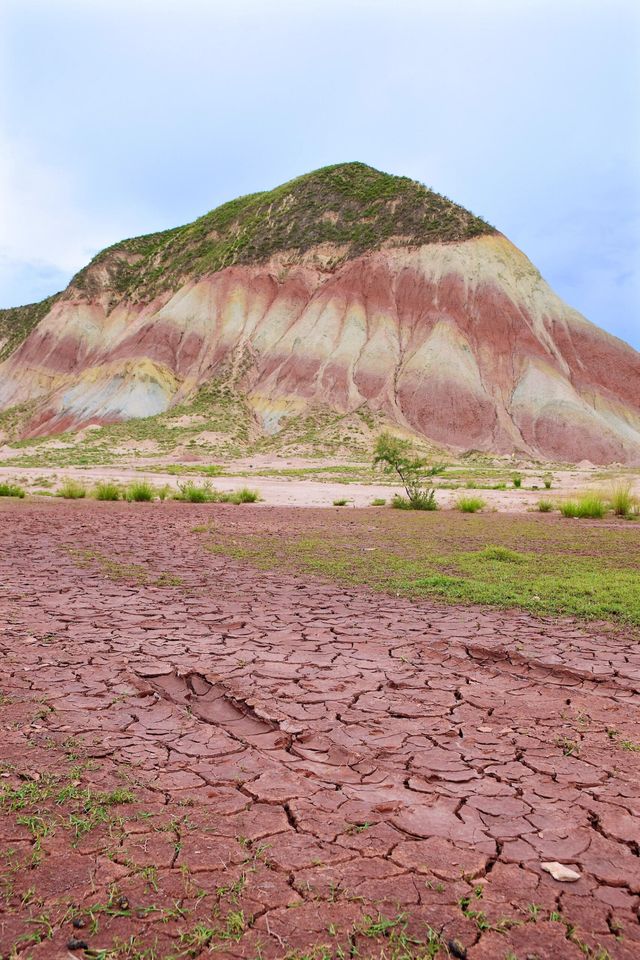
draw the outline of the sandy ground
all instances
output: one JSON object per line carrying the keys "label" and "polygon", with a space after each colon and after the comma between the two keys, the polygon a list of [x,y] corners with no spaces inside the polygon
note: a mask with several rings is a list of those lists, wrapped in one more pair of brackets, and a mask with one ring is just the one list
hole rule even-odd
{"label": "sandy ground", "polygon": [[[640,652],[636,641],[591,626],[514,612],[416,602],[275,572],[260,571],[207,551],[196,531],[203,509],[193,505],[5,501],[0,504],[3,549],[0,553],[0,716],[3,725],[0,791],[0,954],[50,960],[69,956],[191,957],[214,953],[225,960],[281,960],[285,957],[456,957],[471,960],[536,957],[540,960],[633,960],[640,955],[639,756],[640,727]],[[237,508],[212,505],[206,514],[224,525]],[[248,506],[242,515],[259,523],[263,510]],[[130,952],[111,953],[119,942]]]}

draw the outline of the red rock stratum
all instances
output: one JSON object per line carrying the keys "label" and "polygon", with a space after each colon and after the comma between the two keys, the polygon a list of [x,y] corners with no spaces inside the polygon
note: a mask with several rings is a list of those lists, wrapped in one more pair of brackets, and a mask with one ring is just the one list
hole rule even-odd
{"label": "red rock stratum", "polygon": [[312,173],[268,193],[241,198],[182,228],[125,242],[100,253],[63,294],[41,305],[0,313],[0,346],[7,358],[0,368],[0,409],[30,402],[33,408],[26,435],[48,434],[85,424],[158,414],[193,397],[199,387],[215,382],[232,384],[246,400],[255,432],[276,433],[285,418],[324,406],[341,414],[357,410],[378,413],[385,421],[457,451],[469,449],[525,454],[566,461],[640,463],[640,353],[592,324],[557,298],[525,255],[482,220],[413,181],[386,175],[360,164],[345,164]]}

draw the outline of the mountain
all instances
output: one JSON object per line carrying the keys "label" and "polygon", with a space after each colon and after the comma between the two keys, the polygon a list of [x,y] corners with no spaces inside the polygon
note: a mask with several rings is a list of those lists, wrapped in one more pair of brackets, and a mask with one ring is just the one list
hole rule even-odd
{"label": "mountain", "polygon": [[0,409],[20,412],[25,437],[43,436],[82,426],[157,415],[207,395],[213,385],[240,395],[255,433],[277,434],[293,418],[309,411],[360,412],[459,452],[471,449],[568,461],[640,463],[640,353],[584,319],[554,294],[528,259],[501,233],[463,208],[410,179],[387,175],[358,162],[324,168],[269,191],[233,200],[186,226],[121,242],[99,253],[61,293],[39,304],[0,312]]}

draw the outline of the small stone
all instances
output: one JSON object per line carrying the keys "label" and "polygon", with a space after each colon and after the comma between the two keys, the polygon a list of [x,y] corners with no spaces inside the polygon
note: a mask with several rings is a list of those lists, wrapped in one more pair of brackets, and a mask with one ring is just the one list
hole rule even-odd
{"label": "small stone", "polygon": [[542,870],[546,871],[556,880],[560,882],[575,882],[581,878],[581,874],[575,870],[556,861],[540,863]]}
{"label": "small stone", "polygon": [[67,949],[71,951],[84,950],[88,950],[88,944],[83,940],[72,938],[67,942]]}
{"label": "small stone", "polygon": [[461,944],[459,940],[455,939],[449,941],[447,945],[448,950],[451,956],[459,959],[457,960],[466,960],[467,956],[467,949]]}
{"label": "small stone", "polygon": [[123,911],[129,910],[129,902],[126,896],[122,896],[117,899],[116,904],[119,909]]}
{"label": "small stone", "polygon": [[86,920],[82,917],[77,917],[72,920],[72,926],[77,929],[83,929],[86,925]]}

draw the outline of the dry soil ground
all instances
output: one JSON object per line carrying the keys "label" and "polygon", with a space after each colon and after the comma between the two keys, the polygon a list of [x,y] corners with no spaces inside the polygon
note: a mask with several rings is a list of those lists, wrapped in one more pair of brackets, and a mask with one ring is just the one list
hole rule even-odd
{"label": "dry soil ground", "polygon": [[[640,650],[633,638],[522,613],[417,602],[250,567],[204,550],[195,528],[206,511],[223,522],[228,507],[54,501],[0,504],[0,713],[3,723],[0,786],[0,953],[4,958],[127,957],[315,958],[467,956],[469,960],[615,958],[630,960],[640,955],[639,705]],[[541,868],[549,860],[570,866],[581,879],[559,883]],[[264,511],[246,506],[245,523]]]}

